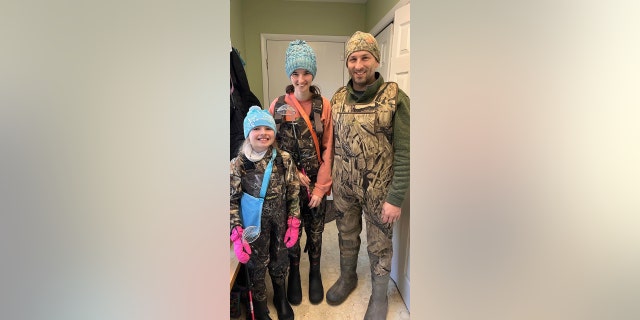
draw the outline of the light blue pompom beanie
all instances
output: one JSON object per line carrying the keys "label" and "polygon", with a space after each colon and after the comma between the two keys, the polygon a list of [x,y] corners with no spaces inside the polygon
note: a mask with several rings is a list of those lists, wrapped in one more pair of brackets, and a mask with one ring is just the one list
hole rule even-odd
{"label": "light blue pompom beanie", "polygon": [[312,48],[303,40],[295,40],[291,41],[286,51],[285,58],[285,69],[287,76],[291,76],[292,73],[297,69],[301,68],[307,70],[312,74],[313,78],[315,78],[316,72],[316,56]]}
{"label": "light blue pompom beanie", "polygon": [[247,138],[250,131],[254,128],[258,126],[266,126],[271,128],[276,132],[276,126],[275,121],[271,114],[267,110],[263,110],[258,106],[252,106],[249,110],[243,122],[244,133],[244,137]]}

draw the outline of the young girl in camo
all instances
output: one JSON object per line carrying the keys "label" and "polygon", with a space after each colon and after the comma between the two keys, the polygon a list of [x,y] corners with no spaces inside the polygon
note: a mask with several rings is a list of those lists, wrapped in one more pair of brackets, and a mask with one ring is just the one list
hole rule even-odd
{"label": "young girl in camo", "polygon": [[[251,282],[250,286],[253,293],[254,312],[256,319],[271,319],[268,314],[265,279],[267,269],[272,281],[274,294],[273,301],[279,319],[294,319],[293,310],[287,299],[285,287],[285,279],[289,264],[287,250],[297,242],[300,224],[300,212],[298,199],[299,185],[297,170],[290,154],[277,148],[275,142],[275,122],[269,112],[253,105],[249,110],[243,124],[245,140],[237,156],[230,162],[230,237],[234,244],[234,251],[239,261],[246,264]],[[264,174],[275,150],[270,178],[262,210],[260,230],[260,234],[256,240],[249,244],[242,237],[245,228],[240,213],[240,200],[244,192],[259,198]]]}

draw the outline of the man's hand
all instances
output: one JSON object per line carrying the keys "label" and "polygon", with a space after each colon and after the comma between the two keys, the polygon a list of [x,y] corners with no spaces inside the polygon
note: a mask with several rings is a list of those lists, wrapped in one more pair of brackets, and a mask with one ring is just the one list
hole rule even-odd
{"label": "man's hand", "polygon": [[391,204],[387,202],[385,202],[382,207],[381,216],[382,222],[391,224],[399,220],[401,213],[401,207],[396,206]]}

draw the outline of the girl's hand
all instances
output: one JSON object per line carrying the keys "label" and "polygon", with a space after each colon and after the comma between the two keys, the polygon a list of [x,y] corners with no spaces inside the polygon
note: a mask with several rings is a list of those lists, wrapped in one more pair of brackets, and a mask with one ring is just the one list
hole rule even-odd
{"label": "girl's hand", "polygon": [[230,238],[234,245],[234,251],[240,263],[246,264],[250,260],[251,249],[249,244],[242,238],[243,232],[243,228],[240,226],[236,226],[232,231]]}
{"label": "girl's hand", "polygon": [[305,174],[300,171],[298,171],[298,174],[301,185],[307,188],[309,188],[310,180]]}
{"label": "girl's hand", "polygon": [[299,219],[294,217],[289,217],[287,223],[288,227],[286,231],[284,241],[286,248],[290,248],[293,247],[298,240],[299,232],[299,228],[301,223]]}
{"label": "girl's hand", "polygon": [[319,206],[322,198],[317,196],[318,195],[312,195],[310,200],[309,202],[309,206],[310,208],[314,208]]}

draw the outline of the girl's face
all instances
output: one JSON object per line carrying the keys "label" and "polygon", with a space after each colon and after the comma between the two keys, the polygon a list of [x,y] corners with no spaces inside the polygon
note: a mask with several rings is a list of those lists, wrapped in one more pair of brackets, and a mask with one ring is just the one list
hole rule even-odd
{"label": "girl's face", "polygon": [[305,69],[299,68],[292,73],[290,77],[291,82],[294,87],[295,91],[305,92],[309,90],[309,88],[312,84],[313,76],[309,71]]}
{"label": "girl's face", "polygon": [[267,150],[269,146],[271,146],[275,140],[275,134],[274,130],[267,126],[255,126],[249,133],[248,138],[252,148],[256,152],[262,152]]}

